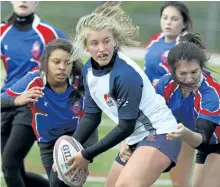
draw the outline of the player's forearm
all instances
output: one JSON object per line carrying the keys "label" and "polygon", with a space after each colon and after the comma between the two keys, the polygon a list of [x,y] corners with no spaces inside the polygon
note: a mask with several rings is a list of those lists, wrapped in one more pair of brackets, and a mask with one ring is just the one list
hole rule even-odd
{"label": "player's forearm", "polygon": [[92,160],[93,158],[106,151],[118,144],[132,134],[135,128],[136,120],[119,120],[119,125],[118,125],[109,132],[105,137],[95,144],[94,145],[83,150],[82,151],[82,155],[88,160]]}
{"label": "player's forearm", "polygon": [[13,107],[17,106],[14,104],[15,97],[7,96],[8,97],[4,96],[1,96],[1,110],[3,111],[8,108]]}
{"label": "player's forearm", "polygon": [[90,114],[86,113],[80,121],[80,122],[76,130],[73,135],[74,138],[82,144],[86,143],[85,142],[95,130],[97,128],[101,121],[101,113]]}
{"label": "player's forearm", "polygon": [[210,149],[214,149],[215,146],[210,146],[210,140],[216,128],[217,124],[214,123],[210,121],[205,119],[200,118],[196,120],[196,132],[194,132],[186,128],[186,132],[184,136],[181,138],[184,140],[192,147],[202,151]]}

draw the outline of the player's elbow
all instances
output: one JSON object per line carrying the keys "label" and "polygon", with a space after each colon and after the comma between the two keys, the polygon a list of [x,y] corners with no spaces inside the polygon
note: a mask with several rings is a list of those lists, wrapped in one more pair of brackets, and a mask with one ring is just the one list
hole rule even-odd
{"label": "player's elbow", "polygon": [[133,133],[135,129],[136,119],[132,119],[130,120],[119,120],[119,127],[125,132],[129,134],[132,134]]}

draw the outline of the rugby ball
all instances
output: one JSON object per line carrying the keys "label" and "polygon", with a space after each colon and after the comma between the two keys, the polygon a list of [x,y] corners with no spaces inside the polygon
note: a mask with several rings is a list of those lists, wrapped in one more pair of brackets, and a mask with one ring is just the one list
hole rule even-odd
{"label": "rugby ball", "polygon": [[85,183],[87,176],[85,173],[85,179],[82,184],[78,179],[77,174],[73,181],[72,178],[73,172],[71,172],[67,175],[65,175],[65,174],[69,168],[69,166],[67,162],[72,156],[79,151],[83,150],[83,148],[82,146],[77,140],[70,136],[64,135],[57,139],[57,140],[54,146],[53,155],[54,165],[56,170],[58,174],[58,178],[62,181],[67,185],[71,187],[78,187],[82,186]]}

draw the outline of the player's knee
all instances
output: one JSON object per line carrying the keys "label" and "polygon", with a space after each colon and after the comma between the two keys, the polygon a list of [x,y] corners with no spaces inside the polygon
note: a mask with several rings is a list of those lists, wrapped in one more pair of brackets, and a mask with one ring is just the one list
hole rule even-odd
{"label": "player's knee", "polygon": [[117,181],[115,185],[115,187],[128,187],[128,184],[127,186],[126,181]]}
{"label": "player's knee", "polygon": [[14,176],[17,176],[20,170],[18,169],[20,168],[16,168],[12,166],[9,166],[2,164],[2,171],[4,175],[4,177],[6,181],[13,180]]}
{"label": "player's knee", "polygon": [[2,156],[2,168],[5,169],[15,169],[15,170],[20,168],[21,165],[21,161],[17,160],[16,158],[12,158],[11,155],[7,154],[4,153]]}
{"label": "player's knee", "polygon": [[11,158],[9,155],[5,154],[3,154],[2,157],[2,170],[4,174],[5,179],[11,180],[12,179],[13,181],[13,178],[10,177],[17,176],[20,171],[21,162],[18,162],[15,158]]}
{"label": "player's knee", "polygon": [[119,178],[116,182],[115,187],[130,187],[138,185],[136,184],[132,183],[135,181],[131,181],[128,179],[124,179],[124,180]]}

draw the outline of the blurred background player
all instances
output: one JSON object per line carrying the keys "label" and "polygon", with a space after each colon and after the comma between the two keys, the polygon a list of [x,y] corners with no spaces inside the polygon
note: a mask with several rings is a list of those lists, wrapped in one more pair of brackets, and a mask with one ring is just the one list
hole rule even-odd
{"label": "blurred background player", "polygon": [[[160,24],[162,32],[153,36],[148,43],[146,51],[145,58],[144,69],[146,74],[153,85],[156,85],[159,79],[170,71],[170,67],[167,62],[167,56],[169,51],[172,47],[176,45],[177,41],[177,37],[183,32],[187,32],[192,30],[192,23],[188,8],[183,2],[173,1],[166,1],[160,10]],[[177,164],[170,172],[171,179],[173,183],[174,187],[190,187],[191,185],[192,164],[194,157],[196,151],[183,141],[182,144],[181,152],[179,156]],[[190,129],[191,129],[195,126],[191,126]]]}
{"label": "blurred background player", "polygon": [[[1,24],[1,58],[4,64],[6,72],[6,78],[3,86],[0,92],[3,92],[22,77],[29,71],[35,67],[39,66],[39,61],[46,44],[52,40],[60,37],[65,39],[65,36],[58,30],[52,26],[42,21],[35,13],[38,2],[36,1],[12,1],[13,10],[12,14],[5,23]],[[30,109],[26,106],[17,107],[11,106],[6,109],[1,111],[1,143],[2,165],[2,170],[4,174],[4,177],[8,187],[41,186],[49,186],[48,182],[40,176],[25,172],[23,161],[36,139],[31,126],[32,115]],[[13,104],[12,101],[9,105]]]}
{"label": "blurred background player", "polygon": [[172,47],[176,45],[176,40],[179,35],[183,32],[192,30],[192,23],[188,8],[183,2],[173,1],[168,1],[163,4],[160,10],[160,25],[162,32],[154,35],[149,41],[147,45],[146,51],[145,58],[144,70],[152,84],[155,85],[162,76],[169,72],[170,67],[168,65],[167,60],[167,56],[169,51]]}
{"label": "blurred background player", "polygon": [[[220,84],[213,78],[209,72],[205,71],[205,64],[208,60],[208,59],[204,51],[205,48],[198,34],[189,33],[180,37],[180,43],[171,49],[168,56],[168,62],[171,68],[171,74],[167,75],[160,79],[160,80],[156,87],[157,92],[164,96],[169,107],[173,112],[178,121],[182,123],[177,130],[167,134],[168,139],[175,139],[180,138],[183,140],[193,148],[198,150],[196,157],[196,163],[193,176],[193,187],[204,187],[208,186],[217,187],[220,185],[219,171],[220,171],[220,95]],[[195,124],[196,131],[193,131],[184,124]]]}

